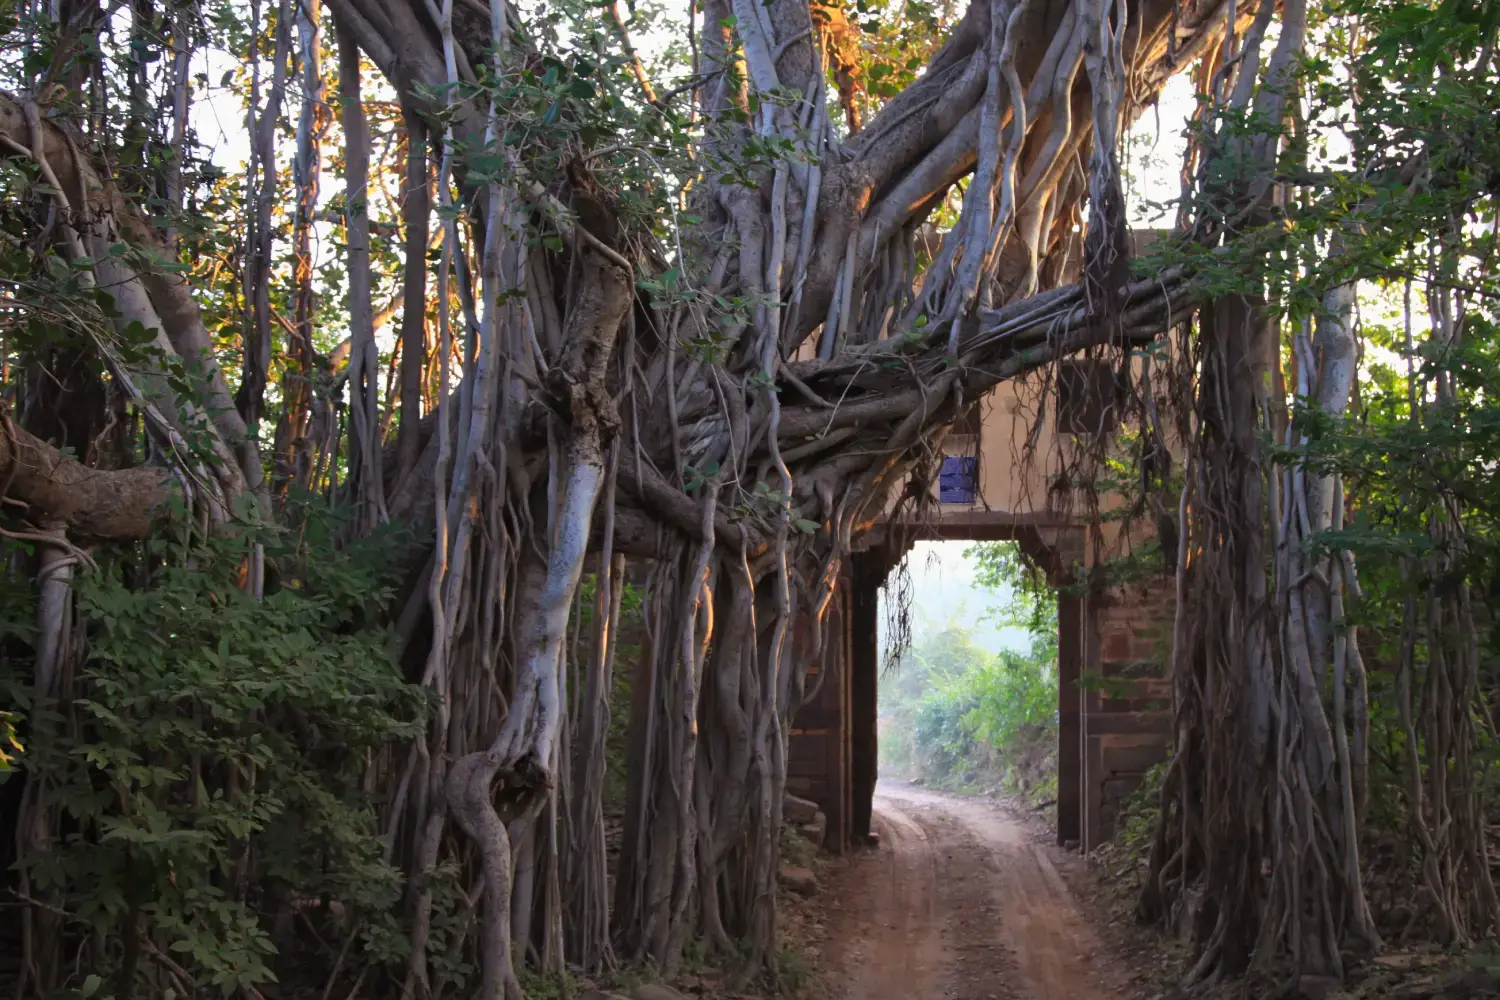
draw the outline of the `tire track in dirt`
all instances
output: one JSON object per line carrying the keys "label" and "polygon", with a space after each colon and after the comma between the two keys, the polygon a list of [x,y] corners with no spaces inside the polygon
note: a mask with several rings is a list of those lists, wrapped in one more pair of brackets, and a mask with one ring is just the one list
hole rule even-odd
{"label": "tire track in dirt", "polygon": [[940,932],[936,878],[937,862],[930,839],[922,826],[894,807],[878,812],[874,823],[881,837],[881,849],[862,861],[868,861],[849,894],[839,894],[843,920],[852,932],[838,940],[842,946],[836,962],[848,977],[848,997],[940,997],[938,978],[952,959]]}
{"label": "tire track in dirt", "polygon": [[1126,995],[1102,945],[1044,850],[1022,825],[992,803],[938,794],[908,786],[883,786],[876,800],[875,826],[882,839],[878,849],[858,855],[831,885],[829,958],[842,977],[846,1000],[1115,1000]]}

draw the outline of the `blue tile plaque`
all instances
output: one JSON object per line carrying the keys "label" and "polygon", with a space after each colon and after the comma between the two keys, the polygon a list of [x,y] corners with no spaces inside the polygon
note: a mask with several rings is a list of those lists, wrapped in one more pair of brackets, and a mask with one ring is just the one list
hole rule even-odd
{"label": "blue tile plaque", "polygon": [[978,486],[978,458],[970,456],[945,456],[940,474],[939,491],[940,503],[971,504],[977,502]]}

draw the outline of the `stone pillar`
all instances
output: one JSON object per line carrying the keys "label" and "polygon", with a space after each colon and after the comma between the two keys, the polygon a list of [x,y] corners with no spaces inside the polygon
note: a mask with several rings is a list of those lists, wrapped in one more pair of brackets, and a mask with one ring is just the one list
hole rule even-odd
{"label": "stone pillar", "polygon": [[1085,777],[1083,768],[1081,714],[1083,693],[1082,680],[1086,626],[1084,597],[1064,592],[1058,595],[1058,734],[1057,771],[1058,781],[1057,804],[1057,838],[1059,844],[1080,844],[1082,840],[1082,813]]}
{"label": "stone pillar", "polygon": [[1082,725],[1085,762],[1083,844],[1090,851],[1113,836],[1128,796],[1137,788],[1148,770],[1168,757],[1172,731],[1171,641],[1175,599],[1175,579],[1169,575],[1093,592],[1087,600],[1093,609],[1089,631],[1088,668],[1100,681],[1084,692]]}
{"label": "stone pillar", "polygon": [[[816,662],[808,663],[804,699],[795,716],[788,735],[787,793],[816,802],[827,820],[822,845],[832,852],[841,852],[850,844],[849,819],[852,800],[850,778],[851,731],[849,649],[848,576],[839,581],[823,621],[822,650]],[[812,620],[806,611],[796,615],[793,631],[793,657],[799,664],[812,654]]]}
{"label": "stone pillar", "polygon": [[858,553],[852,557],[850,607],[850,765],[851,805],[849,829],[852,842],[861,843],[871,831],[873,801],[878,769],[877,688],[879,668],[878,627],[878,593],[884,579],[883,563],[875,553]]}

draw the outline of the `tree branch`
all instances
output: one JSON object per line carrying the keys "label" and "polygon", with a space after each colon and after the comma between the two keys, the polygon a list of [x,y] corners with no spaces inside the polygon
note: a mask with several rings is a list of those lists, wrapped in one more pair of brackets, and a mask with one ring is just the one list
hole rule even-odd
{"label": "tree branch", "polygon": [[21,508],[28,520],[39,525],[66,527],[69,537],[101,541],[132,541],[147,537],[154,522],[164,513],[171,498],[181,496],[181,489],[167,471],[153,467],[113,470],[91,469],[16,425],[4,404],[0,402],[0,505]]}

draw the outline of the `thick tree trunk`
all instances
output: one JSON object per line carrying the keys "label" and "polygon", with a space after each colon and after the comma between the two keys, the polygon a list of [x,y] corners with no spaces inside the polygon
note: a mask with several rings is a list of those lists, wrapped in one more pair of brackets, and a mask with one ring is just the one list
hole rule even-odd
{"label": "thick tree trunk", "polygon": [[413,472],[418,458],[417,430],[421,422],[421,387],[426,348],[427,256],[430,212],[427,129],[414,109],[405,113],[406,135],[406,178],[403,187],[403,217],[405,232],[405,252],[403,314],[400,342],[400,421],[397,432],[397,483]]}
{"label": "thick tree trunk", "polygon": [[318,376],[313,339],[317,305],[313,269],[313,227],[317,214],[322,168],[322,140],[329,120],[326,83],[322,70],[323,33],[321,0],[299,0],[296,19],[302,91],[293,168],[293,184],[296,196],[293,218],[292,250],[293,314],[287,333],[286,369],[281,380],[281,412],[276,434],[276,457],[281,490],[293,487],[304,489],[311,483],[319,457],[329,421],[327,400],[317,397]]}
{"label": "thick tree trunk", "polygon": [[[252,212],[247,240],[248,246],[244,294],[248,312],[244,341],[241,383],[235,398],[237,411],[247,427],[257,431],[265,415],[265,393],[271,365],[272,339],[270,294],[273,250],[272,213],[278,190],[278,170],[275,153],[275,137],[283,102],[291,43],[291,6],[288,0],[278,0],[270,88],[263,106],[259,103],[260,63],[255,61],[248,130],[252,140],[251,163],[247,176]],[[253,458],[256,469],[251,478],[252,484],[259,485],[261,459],[258,453]]]}
{"label": "thick tree trunk", "polygon": [[23,506],[21,513],[36,522],[64,526],[72,538],[117,541],[137,540],[147,538],[157,518],[164,515],[170,499],[181,495],[179,487],[167,470],[149,467],[108,471],[90,468],[19,427],[0,403],[0,495]]}
{"label": "thick tree trunk", "polygon": [[350,344],[346,374],[350,398],[351,432],[349,442],[349,479],[360,532],[365,533],[389,518],[384,495],[380,430],[379,360],[375,334],[377,323],[371,299],[370,228],[368,211],[370,132],[362,103],[359,48],[351,33],[343,25],[336,25],[339,54],[339,86],[345,144],[346,201],[345,206],[345,236],[348,256]]}
{"label": "thick tree trunk", "polygon": [[[1262,449],[1263,438],[1292,434],[1280,368],[1280,331],[1263,293],[1230,293],[1200,315],[1189,478],[1184,487],[1173,668],[1177,697],[1177,739],[1141,910],[1149,918],[1188,924],[1199,956],[1190,978],[1202,980],[1254,970],[1285,983],[1303,974],[1343,977],[1345,957],[1367,953],[1378,944],[1363,890],[1358,854],[1357,766],[1346,729],[1350,690],[1363,709],[1362,668],[1351,662],[1348,639],[1330,636],[1340,596],[1309,561],[1315,536],[1332,525],[1334,479],[1311,475],[1306,465],[1276,468]],[[1269,220],[1280,133],[1242,135],[1227,129],[1212,141],[1224,147],[1200,163],[1194,234],[1207,241],[1230,237],[1220,225],[1258,226]],[[1306,32],[1306,5],[1285,4],[1279,39],[1261,80],[1259,54],[1277,5],[1265,0],[1244,38],[1233,72],[1215,75],[1228,115],[1250,111],[1258,122],[1280,122],[1299,99],[1291,78]],[[1317,354],[1305,333],[1297,335],[1298,400],[1337,418],[1348,401],[1355,352],[1349,330],[1352,289],[1333,289],[1320,316]]]}

